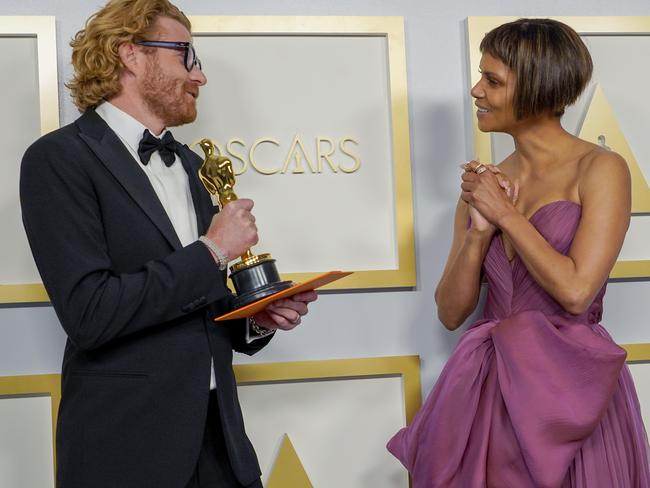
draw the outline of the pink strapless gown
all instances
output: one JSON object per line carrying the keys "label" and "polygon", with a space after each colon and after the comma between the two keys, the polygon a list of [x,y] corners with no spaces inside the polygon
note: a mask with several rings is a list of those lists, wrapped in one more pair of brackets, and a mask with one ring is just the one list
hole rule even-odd
{"label": "pink strapless gown", "polygon": [[[569,314],[537,284],[517,257],[511,267],[506,258],[501,239],[494,237],[483,264],[489,287],[483,319],[475,323],[463,334],[432,391],[411,424],[397,433],[388,443],[388,450],[401,461],[411,474],[414,488],[539,488],[543,487],[618,488],[650,488],[647,440],[632,379],[625,363],[626,352],[615,344],[601,325],[603,287],[587,311],[579,317]],[[529,220],[555,249],[564,254],[568,252],[580,219],[581,206],[568,201],[557,201],[540,208]]]}

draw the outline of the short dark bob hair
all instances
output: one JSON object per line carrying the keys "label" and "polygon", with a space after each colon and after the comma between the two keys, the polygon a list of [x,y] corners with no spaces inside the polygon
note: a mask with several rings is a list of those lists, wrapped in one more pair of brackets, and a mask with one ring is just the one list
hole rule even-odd
{"label": "short dark bob hair", "polygon": [[480,51],[498,59],[512,70],[516,78],[513,106],[515,116],[518,120],[551,112],[557,116],[561,116],[566,106],[574,104],[591,78],[593,66],[589,51],[578,34],[570,27],[560,22],[549,19],[538,19],[523,18],[501,25],[486,34],[480,45]]}

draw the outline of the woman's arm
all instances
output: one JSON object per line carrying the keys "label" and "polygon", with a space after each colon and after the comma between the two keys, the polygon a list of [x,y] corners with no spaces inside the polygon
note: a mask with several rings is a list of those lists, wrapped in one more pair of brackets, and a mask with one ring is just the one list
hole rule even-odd
{"label": "woman's arm", "polygon": [[473,219],[472,225],[468,228],[468,220],[470,216],[470,207],[466,202],[459,200],[455,213],[453,241],[444,271],[435,292],[435,298],[439,319],[447,329],[453,330],[459,327],[472,312],[475,308],[479,298],[480,286],[481,267],[495,228],[487,222],[484,226],[476,225],[477,218]]}
{"label": "woman's arm", "polygon": [[539,233],[529,221],[504,199],[497,200],[491,197],[499,194],[495,191],[482,191],[478,187],[494,186],[494,182],[489,181],[489,175],[481,175],[476,190],[463,193],[463,198],[468,197],[484,216],[496,225],[507,235],[520,258],[537,283],[555,299],[570,313],[579,314],[585,311],[607,278],[615,262],[622,245],[629,224],[631,203],[631,188],[629,170],[624,160],[616,153],[599,151],[587,161],[581,162],[579,185],[578,189],[582,207],[581,219],[568,255],[559,254]]}

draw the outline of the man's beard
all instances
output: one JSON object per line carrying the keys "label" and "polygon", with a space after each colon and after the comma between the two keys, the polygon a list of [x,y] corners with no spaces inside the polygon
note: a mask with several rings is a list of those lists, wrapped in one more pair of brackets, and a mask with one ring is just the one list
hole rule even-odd
{"label": "man's beard", "polygon": [[197,92],[197,90],[187,86],[185,81],[169,77],[163,73],[156,56],[152,56],[148,63],[147,75],[141,86],[143,99],[150,111],[162,121],[166,127],[173,127],[193,122],[197,118],[196,102],[187,100],[187,92]]}

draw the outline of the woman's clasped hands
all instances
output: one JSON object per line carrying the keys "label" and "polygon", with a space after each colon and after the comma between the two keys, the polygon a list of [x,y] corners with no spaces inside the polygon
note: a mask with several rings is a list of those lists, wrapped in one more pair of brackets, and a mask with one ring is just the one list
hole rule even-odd
{"label": "woman's clasped hands", "polygon": [[463,170],[461,188],[461,197],[469,206],[469,211],[471,222],[471,227],[479,231],[493,233],[496,229],[496,224],[502,216],[513,210],[518,198],[519,190],[518,181],[512,182],[497,166],[486,164],[473,160],[460,165]]}

